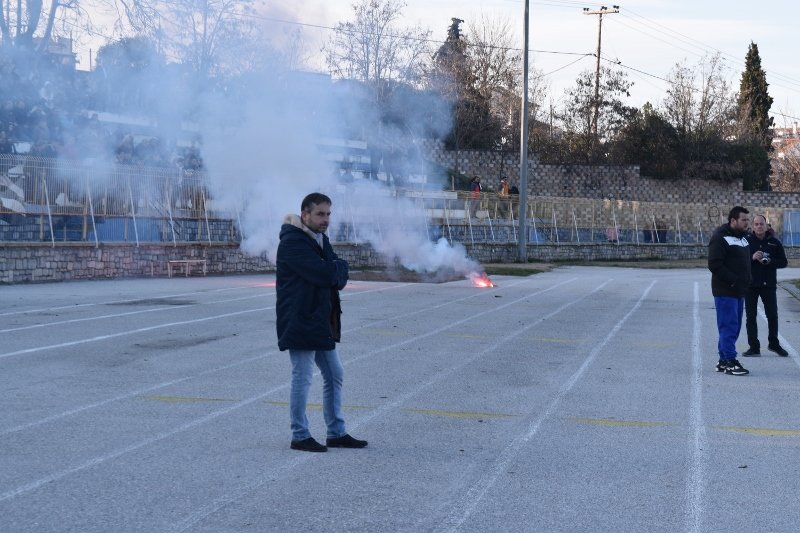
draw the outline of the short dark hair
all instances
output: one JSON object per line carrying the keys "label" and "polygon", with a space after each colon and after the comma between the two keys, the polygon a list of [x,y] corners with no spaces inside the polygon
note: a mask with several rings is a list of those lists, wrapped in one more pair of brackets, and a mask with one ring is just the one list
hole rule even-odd
{"label": "short dark hair", "polygon": [[745,214],[749,214],[749,211],[745,208],[741,206],[734,206],[730,211],[728,215],[728,222],[739,219],[740,214],[744,213]]}
{"label": "short dark hair", "polygon": [[303,200],[301,204],[301,212],[310,212],[313,208],[314,205],[324,204],[322,203],[332,204],[331,199],[327,195],[320,193],[316,192],[307,195]]}

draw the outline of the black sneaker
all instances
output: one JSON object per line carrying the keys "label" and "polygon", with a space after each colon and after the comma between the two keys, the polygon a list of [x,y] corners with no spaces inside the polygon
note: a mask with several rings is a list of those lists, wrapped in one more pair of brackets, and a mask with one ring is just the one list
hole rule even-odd
{"label": "black sneaker", "polygon": [[789,355],[787,351],[782,347],[779,345],[775,345],[773,346],[768,346],[769,350],[774,352],[778,355],[783,357],[787,357]]}
{"label": "black sneaker", "polygon": [[760,354],[760,350],[756,348],[750,347],[748,350],[742,353],[742,356],[747,357],[758,357],[762,354]]}
{"label": "black sneaker", "polygon": [[367,446],[368,442],[364,440],[359,440],[354,438],[348,434],[346,434],[340,437],[331,438],[327,438],[326,443],[328,447],[351,448],[363,448]]}
{"label": "black sneaker", "polygon": [[749,374],[749,371],[742,367],[740,363],[735,359],[720,361],[717,365],[717,372],[723,372],[730,375],[745,375]]}
{"label": "black sneaker", "polygon": [[311,437],[301,440],[291,441],[291,449],[302,451],[315,452],[326,452],[327,448],[316,441],[313,437]]}

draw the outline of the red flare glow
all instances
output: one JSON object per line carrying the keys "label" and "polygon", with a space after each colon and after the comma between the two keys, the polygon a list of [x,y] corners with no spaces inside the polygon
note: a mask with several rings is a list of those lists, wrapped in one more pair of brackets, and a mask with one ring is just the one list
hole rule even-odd
{"label": "red flare glow", "polygon": [[495,287],[493,283],[486,273],[474,273],[470,276],[473,286],[481,288],[490,288]]}

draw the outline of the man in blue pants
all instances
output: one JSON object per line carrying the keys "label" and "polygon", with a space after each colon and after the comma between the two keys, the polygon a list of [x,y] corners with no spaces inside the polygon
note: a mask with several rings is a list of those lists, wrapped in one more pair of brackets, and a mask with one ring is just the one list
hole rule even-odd
{"label": "man in blue pants", "polygon": [[737,353],[735,344],[741,330],[744,306],[744,297],[748,292],[751,276],[749,244],[745,237],[749,224],[749,211],[742,206],[735,206],[730,210],[727,223],[716,229],[709,243],[708,267],[712,274],[711,285],[715,303],[717,324],[719,335],[718,347],[719,361],[715,370],[731,375],[746,375],[750,372],[741,366],[736,357]]}

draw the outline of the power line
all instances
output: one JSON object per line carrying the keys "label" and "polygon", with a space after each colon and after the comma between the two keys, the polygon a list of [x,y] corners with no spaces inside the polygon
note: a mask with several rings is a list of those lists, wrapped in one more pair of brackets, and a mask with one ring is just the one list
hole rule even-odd
{"label": "power line", "polygon": [[[602,60],[642,75],[662,81],[672,85],[672,82],[665,78],[642,70],[623,63],[617,59],[612,59],[605,57],[601,57]],[[769,113],[791,119],[800,121],[800,117],[797,117],[779,112],[775,111],[771,111]],[[690,89],[694,92],[699,92],[701,90],[693,87]]]}
{"label": "power line", "polygon": [[[721,50],[713,46],[688,36],[641,15],[629,9],[625,9],[623,16],[635,23],[640,24],[667,37],[678,41],[689,46],[700,49],[705,53],[712,51],[730,59],[739,65],[744,66],[744,60],[740,57]],[[800,80],[787,76],[775,71],[771,71],[770,76],[776,78],[781,79],[789,83],[800,85]],[[676,45],[650,35],[647,36],[661,41],[671,46],[696,55],[702,55],[695,52],[690,51]],[[798,90],[783,86],[776,83],[777,86],[791,90]],[[641,21],[627,15],[627,13],[631,13]],[[625,25],[621,21],[616,22]],[[640,30],[635,30],[646,34]]]}

